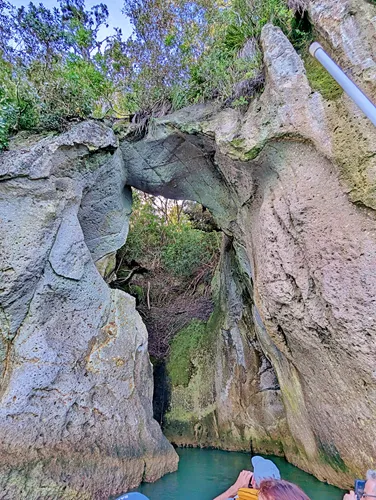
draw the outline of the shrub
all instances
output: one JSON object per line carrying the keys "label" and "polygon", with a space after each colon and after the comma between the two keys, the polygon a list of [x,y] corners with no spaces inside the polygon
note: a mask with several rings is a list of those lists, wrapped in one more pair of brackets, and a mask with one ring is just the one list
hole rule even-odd
{"label": "shrub", "polygon": [[251,61],[247,59],[238,58],[222,47],[216,47],[204,58],[195,66],[191,67],[191,77],[188,83],[188,89],[187,93],[189,101],[196,102],[216,98],[223,100],[230,99],[233,95],[235,84],[241,81],[254,79],[260,71],[261,62],[261,58],[258,57]]}
{"label": "shrub", "polygon": [[237,108],[241,108],[248,105],[248,100],[243,96],[242,96],[236,99],[232,102],[232,107],[236,109]]}
{"label": "shrub", "polygon": [[10,129],[15,120],[15,108],[5,95],[5,90],[0,87],[0,151],[8,146],[8,141]]}
{"label": "shrub", "polygon": [[42,74],[39,68],[36,68],[31,76],[38,92],[39,101],[38,105],[40,118],[39,126],[48,130],[63,130],[68,121],[75,118],[82,119],[92,115],[95,104],[111,85],[107,83],[103,74],[94,67],[92,63],[83,60],[76,57],[70,56],[65,63],[55,65],[51,71],[48,81],[44,84],[40,79]]}
{"label": "shrub", "polygon": [[215,232],[205,232],[194,228],[192,223],[184,213],[177,213],[177,206],[166,201],[166,205],[163,213],[156,208],[155,197],[143,195],[134,190],[134,196],[133,211],[130,222],[130,232],[126,243],[121,252],[124,261],[130,262],[135,261],[149,269],[161,266],[174,276],[189,277],[204,266],[208,265],[218,253],[219,247],[219,234]]}
{"label": "shrub", "polygon": [[[8,133],[9,135],[8,125],[6,119],[1,116],[0,117],[0,151],[7,147],[8,145]],[[4,112],[4,107],[1,110],[2,115]]]}
{"label": "shrub", "polygon": [[204,266],[209,263],[218,249],[218,236],[216,232],[212,233],[205,232],[191,228],[190,224],[186,223],[180,229],[173,227],[170,228],[170,242],[166,244],[162,251],[162,261],[167,270],[178,276],[188,276],[193,275],[198,268]]}
{"label": "shrub", "polygon": [[[215,27],[215,33],[208,41],[206,48],[196,62],[189,65],[189,78],[186,86],[185,99],[181,99],[182,104],[216,98],[223,100],[236,100],[240,97],[251,98],[254,92],[244,96],[234,95],[234,88],[239,82],[250,81],[259,77],[262,67],[262,60],[260,51],[256,49],[252,57],[239,57],[239,53],[249,40],[258,40],[261,34],[262,29],[269,21],[281,28],[290,39],[295,38],[300,41],[302,34],[298,32],[299,26],[295,26],[296,23],[294,13],[287,5],[284,0],[234,0],[228,8],[222,9],[209,20]],[[258,85],[250,87],[258,90]]]}
{"label": "shrub", "polygon": [[144,198],[135,190],[133,190],[133,200],[132,215],[130,221],[130,229],[128,238],[126,244],[122,250],[125,260],[130,262],[135,261],[139,262],[146,267],[151,266],[152,263],[160,260],[160,252],[165,240],[165,226],[162,219],[155,212],[152,201],[152,198],[148,197]]}
{"label": "shrub", "polygon": [[[109,110],[116,115],[115,106],[125,69],[129,63],[128,57],[124,54],[124,46],[119,30],[102,40],[98,39],[100,27],[107,23],[108,9],[103,3],[86,11],[84,0],[60,1],[60,7],[50,10],[41,3],[37,5],[30,2],[28,6],[17,8],[6,2],[0,2],[1,37],[0,44],[0,129],[2,148],[6,145],[8,134],[19,130],[35,128],[62,131],[71,120],[84,119],[90,116],[103,117]],[[122,105],[131,99],[119,99]]]}

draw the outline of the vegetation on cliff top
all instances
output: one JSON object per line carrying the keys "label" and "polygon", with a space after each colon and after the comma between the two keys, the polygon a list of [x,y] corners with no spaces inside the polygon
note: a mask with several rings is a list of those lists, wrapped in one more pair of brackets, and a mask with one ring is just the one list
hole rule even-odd
{"label": "vegetation on cliff top", "polygon": [[262,27],[269,21],[282,28],[295,44],[305,37],[293,12],[304,9],[305,0],[171,0],[165,3],[158,0],[128,0],[124,6],[124,13],[129,16],[134,28],[133,36],[124,41],[120,30],[115,29],[113,35],[100,39],[100,28],[108,23],[108,7],[102,3],[90,9],[85,8],[85,0],[59,0],[59,8],[49,9],[40,4],[31,3],[26,7],[15,8],[6,0],[0,0],[0,148],[6,147],[9,135],[24,129],[63,130],[69,122],[86,118],[126,117],[140,111],[150,115],[161,113],[206,99],[219,99],[235,106],[245,105],[262,84],[261,60],[258,42]]}

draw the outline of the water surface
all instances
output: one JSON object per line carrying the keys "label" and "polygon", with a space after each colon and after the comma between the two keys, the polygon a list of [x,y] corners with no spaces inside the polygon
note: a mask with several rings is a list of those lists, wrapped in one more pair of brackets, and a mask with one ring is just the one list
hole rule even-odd
{"label": "water surface", "polygon": [[[227,452],[216,450],[186,449],[178,449],[177,451],[180,457],[179,468],[177,472],[165,476],[154,484],[143,484],[137,489],[152,500],[211,500],[224,491],[235,481],[240,471],[244,469],[251,469],[250,458],[249,454],[237,452]],[[283,459],[278,457],[267,457],[272,459],[279,468],[283,479],[290,481],[300,486],[312,500],[342,500],[344,492],[334,487],[321,482],[312,476],[291,465]]]}

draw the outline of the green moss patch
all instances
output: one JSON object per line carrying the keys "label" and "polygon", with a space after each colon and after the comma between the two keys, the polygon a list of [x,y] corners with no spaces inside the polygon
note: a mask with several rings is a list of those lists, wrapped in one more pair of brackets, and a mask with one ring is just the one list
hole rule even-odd
{"label": "green moss patch", "polygon": [[307,77],[312,89],[321,93],[324,98],[328,100],[333,100],[337,99],[342,96],[343,90],[332,77],[317,60],[312,57],[307,56],[304,61],[306,70]]}
{"label": "green moss patch", "polygon": [[202,346],[206,331],[206,323],[198,320],[193,320],[190,324],[179,332],[172,341],[169,359],[167,366],[168,372],[172,385],[175,386],[181,385],[187,387],[191,378],[193,369],[192,359],[194,355],[200,348]]}
{"label": "green moss patch", "polygon": [[320,458],[323,463],[327,464],[335,470],[339,472],[348,473],[348,468],[341,457],[339,452],[333,443],[325,443],[320,441],[318,442],[319,454]]}
{"label": "green moss patch", "polygon": [[214,310],[207,323],[196,319],[193,320],[172,339],[170,346],[170,353],[167,365],[167,369],[172,387],[181,386],[187,387],[190,381],[196,365],[203,367],[210,361],[212,354],[212,349],[217,335],[223,320],[223,313],[218,305]]}

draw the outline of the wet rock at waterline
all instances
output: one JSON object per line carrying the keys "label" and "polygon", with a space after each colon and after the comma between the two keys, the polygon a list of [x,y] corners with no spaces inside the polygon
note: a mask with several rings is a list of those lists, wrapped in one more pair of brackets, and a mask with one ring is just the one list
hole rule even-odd
{"label": "wet rock at waterline", "polygon": [[174,386],[166,433],[174,442],[285,454],[290,461],[321,478],[344,487],[374,464],[376,395],[375,366],[376,272],[375,169],[376,133],[345,96],[330,102],[311,89],[302,61],[279,29],[266,26],[261,37],[266,69],[266,86],[262,96],[256,97],[246,113],[212,104],[192,107],[155,121],[146,138],[135,142],[122,140],[119,148],[112,130],[93,122],[82,123],[63,135],[30,141],[0,156],[1,264],[0,316],[1,326],[0,485],[10,498],[28,498],[42,490],[61,498],[101,498],[137,485],[143,478],[150,481],[177,467],[177,457],[151,416],[152,376],[147,351],[147,333],[129,295],[110,290],[103,278],[109,279],[114,268],[114,253],[126,240],[131,203],[129,185],[154,194],[197,201],[209,208],[227,237],[217,277],[216,312],[208,326],[207,350],[192,358],[194,373],[186,386]]}
{"label": "wet rock at waterline", "polygon": [[85,123],[58,137],[49,137],[32,146],[2,154],[0,162],[2,180],[0,184],[1,241],[1,330],[0,487],[6,498],[39,498],[42,493],[49,498],[104,498],[138,485],[143,480],[155,480],[177,467],[177,456],[152,417],[152,370],[147,350],[147,331],[135,309],[135,300],[123,292],[109,289],[94,265],[122,245],[126,238],[130,208],[129,190],[125,189],[126,176],[116,139],[111,130],[94,123]]}

